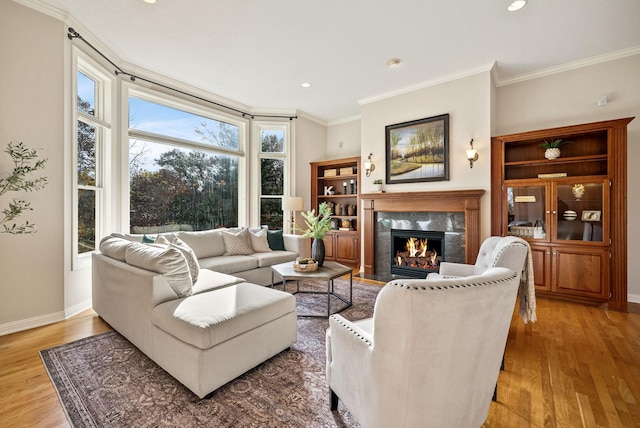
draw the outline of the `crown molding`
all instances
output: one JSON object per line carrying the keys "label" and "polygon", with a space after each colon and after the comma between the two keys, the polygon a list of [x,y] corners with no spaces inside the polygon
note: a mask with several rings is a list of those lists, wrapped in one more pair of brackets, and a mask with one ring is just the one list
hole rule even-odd
{"label": "crown molding", "polygon": [[558,66],[542,69],[535,72],[520,75],[504,79],[500,79],[497,72],[492,74],[494,79],[494,83],[497,87],[509,85],[548,76],[585,67],[599,64],[640,54],[640,46],[637,46],[620,50],[568,63]]}
{"label": "crown molding", "polygon": [[360,100],[357,101],[361,105],[368,104],[419,90],[439,85],[464,78],[491,71],[495,62],[491,62],[490,64],[486,64],[463,72],[449,75],[423,82],[396,90]]}
{"label": "crown molding", "polygon": [[339,119],[332,121],[327,124],[327,126],[334,126],[352,122],[361,120],[361,115],[355,115],[357,116],[352,116]]}
{"label": "crown molding", "polygon": [[38,0],[11,0],[14,2],[47,15],[62,21],[66,21],[69,15],[65,12],[59,9],[44,3]]}

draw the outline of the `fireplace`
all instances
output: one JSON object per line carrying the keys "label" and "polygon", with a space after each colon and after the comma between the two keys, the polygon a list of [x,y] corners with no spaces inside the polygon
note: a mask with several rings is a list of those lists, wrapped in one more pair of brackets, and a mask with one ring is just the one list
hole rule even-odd
{"label": "fireplace", "polygon": [[445,253],[445,233],[440,231],[409,230],[403,229],[391,229],[391,240],[390,244],[391,250],[391,274],[417,278],[425,278],[431,272],[438,272],[440,263],[444,259]]}

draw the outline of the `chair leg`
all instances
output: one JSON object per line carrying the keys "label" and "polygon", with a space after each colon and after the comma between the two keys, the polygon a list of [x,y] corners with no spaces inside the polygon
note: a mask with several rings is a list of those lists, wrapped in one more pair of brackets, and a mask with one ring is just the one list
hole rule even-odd
{"label": "chair leg", "polygon": [[330,410],[333,411],[337,410],[338,406],[338,397],[332,389],[330,389]]}

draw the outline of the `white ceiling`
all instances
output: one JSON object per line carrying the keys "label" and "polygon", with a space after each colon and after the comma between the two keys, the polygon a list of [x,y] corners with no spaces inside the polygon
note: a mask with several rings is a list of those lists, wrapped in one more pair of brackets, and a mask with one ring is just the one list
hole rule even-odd
{"label": "white ceiling", "polygon": [[[357,116],[363,101],[487,69],[496,61],[495,79],[502,84],[571,64],[586,62],[603,55],[613,56],[640,52],[640,0],[530,0],[525,8],[512,14],[506,11],[508,0],[161,0],[153,5],[137,0],[42,0],[47,4],[71,16],[125,62],[167,76],[257,109],[300,110],[330,123]],[[402,58],[401,66],[391,69],[385,63],[392,57]],[[301,88],[301,82],[312,82],[311,88]]]}

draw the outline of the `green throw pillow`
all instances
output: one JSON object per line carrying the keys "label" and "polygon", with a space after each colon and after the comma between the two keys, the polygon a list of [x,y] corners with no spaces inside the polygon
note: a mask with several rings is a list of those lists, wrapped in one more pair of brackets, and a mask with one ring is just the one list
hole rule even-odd
{"label": "green throw pillow", "polygon": [[283,235],[283,230],[267,230],[267,238],[269,246],[271,250],[278,251],[278,250],[283,251],[285,250]]}
{"label": "green throw pillow", "polygon": [[145,233],[142,238],[142,243],[154,243],[155,241],[155,239],[153,237],[147,236]]}

